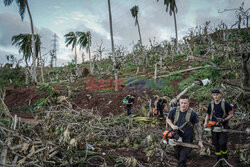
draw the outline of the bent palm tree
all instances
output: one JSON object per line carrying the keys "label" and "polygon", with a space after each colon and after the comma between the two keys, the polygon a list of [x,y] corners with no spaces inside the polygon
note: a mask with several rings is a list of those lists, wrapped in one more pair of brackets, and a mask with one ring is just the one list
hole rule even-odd
{"label": "bent palm tree", "polygon": [[[32,57],[32,52],[31,43],[32,35],[30,34],[20,34],[12,37],[12,45],[19,47],[19,53],[22,53],[23,55],[24,61],[25,59],[27,73],[26,78],[26,83],[28,83],[28,67],[29,69],[28,60],[29,62],[31,55]],[[36,52],[37,50],[36,59],[38,56],[38,52],[40,52],[40,44],[41,46],[40,36],[41,35],[37,34],[35,36],[35,42]]]}
{"label": "bent palm tree", "polygon": [[[23,53],[23,57],[25,61],[27,66],[28,66],[28,61],[29,61],[32,54],[31,42],[32,36],[31,34],[20,34],[18,35],[14,35],[12,38],[12,45],[14,45],[18,47],[19,47],[19,53]],[[36,58],[38,57],[38,53],[40,50],[41,41],[40,40],[40,36],[41,35],[37,34],[35,36],[35,42],[36,52],[37,50]]]}
{"label": "bent palm tree", "polygon": [[[35,42],[34,29],[33,22],[30,10],[28,2],[28,0],[16,0],[16,3],[19,8],[19,13],[21,17],[22,21],[23,21],[26,8],[27,8],[30,20],[32,36],[31,35],[32,56],[33,62],[32,79],[32,83],[35,82],[35,83],[37,82],[36,75],[36,54],[37,56],[36,51]],[[6,6],[10,6],[13,2],[15,0],[4,0],[4,5]]]}
{"label": "bent palm tree", "polygon": [[[174,0],[164,0],[164,5],[166,5],[166,12],[168,12],[168,10],[171,17],[173,12],[174,17],[175,29],[176,39],[175,43],[176,41],[176,46],[178,49],[178,38],[177,27],[176,18],[176,14],[178,10],[177,11],[176,1]],[[158,3],[159,0],[157,0]]]}
{"label": "bent palm tree", "polygon": [[64,35],[65,39],[66,47],[69,47],[67,46],[72,45],[72,52],[75,48],[75,58],[74,58],[76,69],[77,67],[77,56],[76,49],[77,41],[77,37],[76,33],[72,32],[68,32],[70,33]]}
{"label": "bent palm tree", "polygon": [[91,56],[90,48],[91,44],[91,34],[88,30],[88,32],[84,33],[86,32],[76,32],[76,35],[79,37],[78,42],[79,46],[80,44],[80,48],[86,48],[86,50],[89,54],[90,68],[91,75],[93,72],[93,67],[94,69],[93,62]]}
{"label": "bent palm tree", "polygon": [[130,9],[131,13],[133,17],[134,19],[135,17],[135,27],[137,24],[138,28],[138,29],[140,41],[141,47],[142,45],[142,40],[141,36],[139,23],[138,18],[139,8],[136,4],[134,7]]}
{"label": "bent palm tree", "polygon": [[22,53],[26,64],[26,68],[28,65],[28,61],[29,61],[32,54],[30,43],[31,39],[31,36],[28,34],[18,34],[20,35],[16,35],[12,37],[12,45],[14,45],[18,47],[19,47],[19,53]]}

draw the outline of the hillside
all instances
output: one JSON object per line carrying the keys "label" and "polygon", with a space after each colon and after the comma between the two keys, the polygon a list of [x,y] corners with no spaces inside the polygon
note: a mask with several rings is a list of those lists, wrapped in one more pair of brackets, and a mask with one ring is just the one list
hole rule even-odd
{"label": "hillside", "polygon": [[[25,84],[24,67],[11,68],[6,66],[0,68],[1,84],[5,86],[3,99],[12,116],[16,115],[21,118],[16,131],[9,128],[13,121],[6,115],[5,119],[1,118],[1,143],[7,143],[3,147],[10,148],[6,159],[13,160],[17,155],[19,165],[30,165],[39,164],[43,166],[155,166],[172,166],[177,164],[173,154],[173,148],[165,144],[162,140],[162,134],[166,128],[166,122],[150,116],[157,96],[167,95],[168,104],[175,97],[189,87],[186,93],[191,99],[190,105],[198,114],[202,124],[206,113],[206,108],[211,99],[211,90],[216,88],[222,90],[224,98],[236,108],[235,116],[230,123],[232,129],[245,131],[249,127],[250,93],[249,78],[245,73],[250,70],[249,60],[249,29],[240,29],[242,30],[224,31],[227,40],[222,39],[221,31],[216,33],[191,36],[187,38],[186,42],[180,43],[179,49],[174,49],[174,44],[170,42],[154,43],[148,48],[135,46],[133,52],[126,54],[118,48],[115,54],[119,55],[116,61],[119,81],[118,86],[119,90],[115,92],[114,76],[112,70],[112,58],[105,58],[94,62],[94,71],[91,75],[89,71],[89,62],[80,63],[77,68],[71,63],[63,67],[44,67],[44,84],[39,77],[39,83],[35,85]],[[234,135],[229,134],[229,163],[234,166],[249,166],[248,154],[249,148],[249,134]],[[193,167],[212,166],[216,163],[209,133],[203,131],[203,137],[206,148],[201,155],[199,151],[194,149],[187,164]],[[127,117],[122,100],[129,94],[136,94],[136,99],[132,111],[132,116]],[[207,84],[202,83],[206,78],[210,82]],[[240,50],[239,45],[246,48],[246,50]],[[41,72],[38,67],[37,72],[41,78]],[[33,161],[31,157],[36,157],[37,161]],[[209,41],[211,35],[214,42]],[[164,113],[169,113],[169,108]]]}

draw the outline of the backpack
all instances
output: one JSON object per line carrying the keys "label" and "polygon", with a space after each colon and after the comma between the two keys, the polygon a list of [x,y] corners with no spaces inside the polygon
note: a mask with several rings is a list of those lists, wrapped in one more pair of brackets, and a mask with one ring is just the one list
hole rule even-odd
{"label": "backpack", "polygon": [[[223,98],[221,101],[221,107],[223,111],[223,117],[221,118],[225,118],[227,115],[225,108],[225,101]],[[214,113],[214,101],[211,101],[211,110],[210,119],[211,121]]]}
{"label": "backpack", "polygon": [[126,102],[130,97],[131,99],[131,95],[127,95],[123,100],[123,102],[122,100],[123,104],[126,104]]}
{"label": "backpack", "polygon": [[[185,123],[180,126],[179,128],[181,129],[187,124],[189,124],[193,129],[193,124],[190,122],[191,114],[193,110],[192,108],[189,108],[186,114],[185,120],[186,119]],[[178,107],[177,106],[174,120],[174,124],[175,126],[177,122],[178,122],[180,114],[181,110],[180,112],[180,107]]]}

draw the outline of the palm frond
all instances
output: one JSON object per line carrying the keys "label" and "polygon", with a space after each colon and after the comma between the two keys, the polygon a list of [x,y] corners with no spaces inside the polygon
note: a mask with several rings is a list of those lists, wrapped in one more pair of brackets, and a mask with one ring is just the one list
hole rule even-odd
{"label": "palm frond", "polygon": [[69,33],[64,35],[65,39],[66,47],[69,47],[67,46],[72,45],[72,51],[76,45],[77,39],[77,37],[75,33],[73,32],[69,32]]}
{"label": "palm frond", "polygon": [[134,7],[130,9],[132,15],[135,19],[135,27],[138,23],[138,18],[139,8],[136,4]]}
{"label": "palm frond", "polygon": [[7,6],[11,5],[12,4],[14,0],[4,0],[4,5]]}
{"label": "palm frond", "polygon": [[77,35],[79,39],[78,40],[78,44],[80,45],[80,49],[83,48],[85,48],[87,46],[88,42],[87,36],[85,32],[76,32],[76,36]]}
{"label": "palm frond", "polygon": [[21,17],[22,21],[24,18],[25,11],[26,9],[26,5],[25,0],[16,0],[16,3],[19,9],[19,13]]}
{"label": "palm frond", "polygon": [[25,60],[30,60],[32,52],[31,45],[31,34],[18,34],[20,35],[16,35],[12,37],[12,45],[14,45],[18,47],[19,47],[19,53],[23,53],[23,56]]}

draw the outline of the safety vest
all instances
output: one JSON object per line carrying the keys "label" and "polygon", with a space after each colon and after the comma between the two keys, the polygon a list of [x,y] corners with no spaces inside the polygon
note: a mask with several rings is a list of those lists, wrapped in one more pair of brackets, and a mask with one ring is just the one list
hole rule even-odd
{"label": "safety vest", "polygon": [[[185,123],[184,123],[178,128],[182,129],[186,124],[189,124],[193,129],[193,125],[190,121],[191,117],[191,114],[193,110],[192,108],[189,108],[186,114],[185,121],[186,119]],[[181,110],[180,112],[180,107],[177,107],[174,120],[174,122],[175,126],[177,122],[178,122],[180,114]]]}
{"label": "safety vest", "polygon": [[[221,107],[223,111],[223,117],[221,118],[225,118],[227,115],[225,108],[225,101],[223,98],[221,101]],[[214,113],[215,113],[214,108],[214,106],[215,102],[213,101],[211,101],[211,110],[210,119],[211,121]]]}

